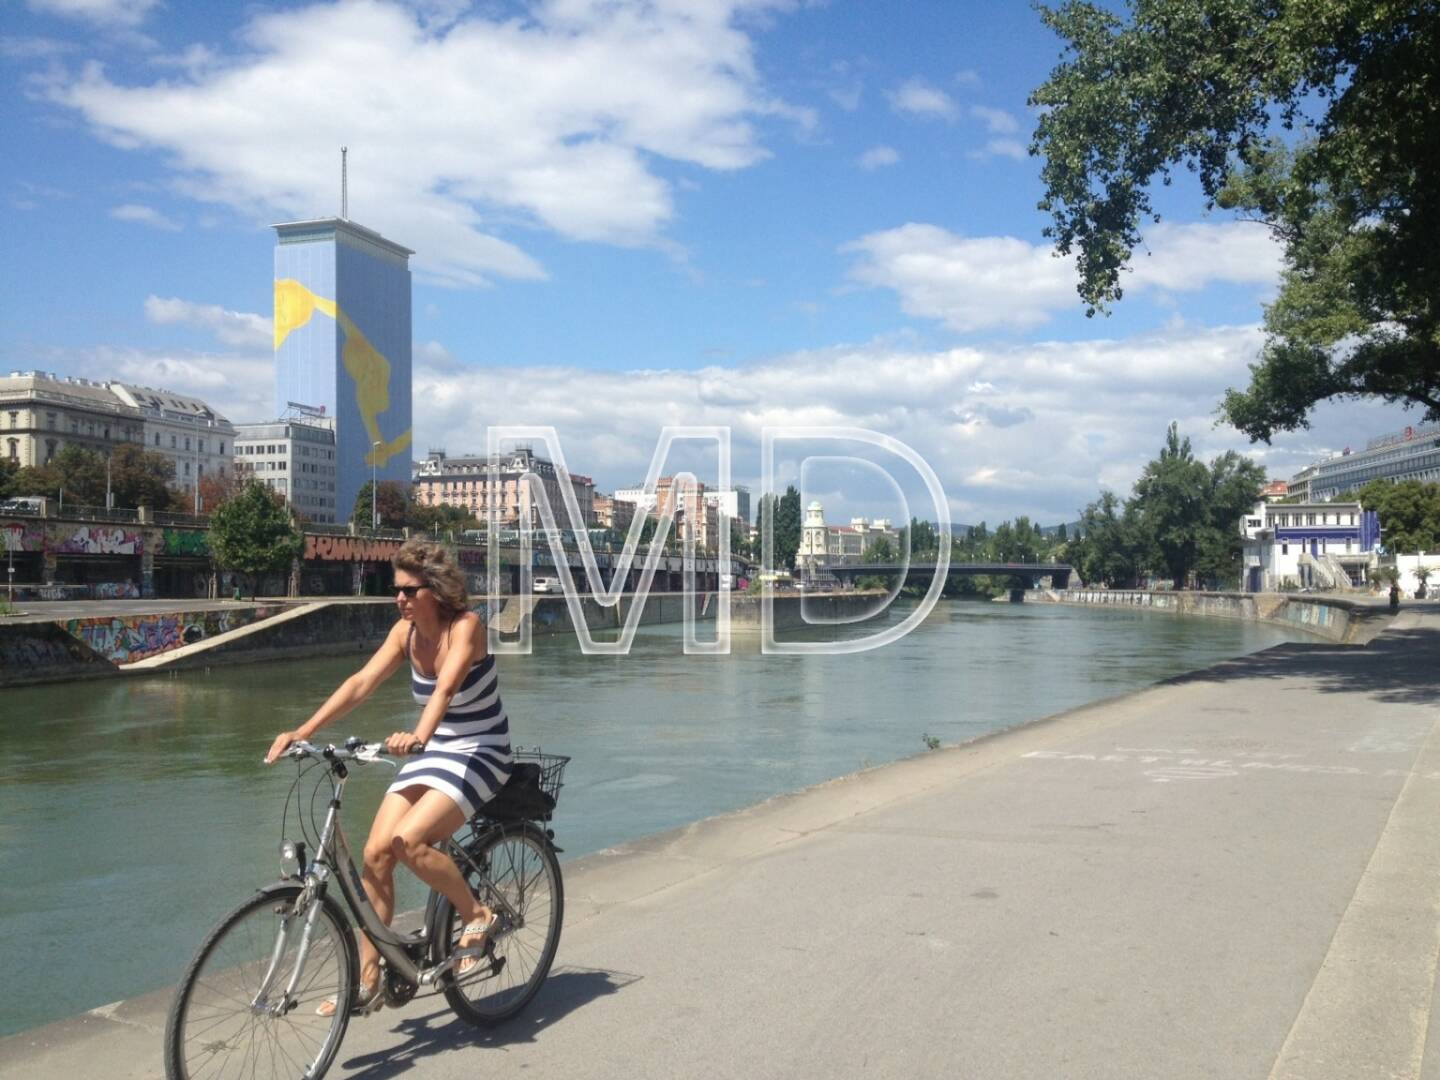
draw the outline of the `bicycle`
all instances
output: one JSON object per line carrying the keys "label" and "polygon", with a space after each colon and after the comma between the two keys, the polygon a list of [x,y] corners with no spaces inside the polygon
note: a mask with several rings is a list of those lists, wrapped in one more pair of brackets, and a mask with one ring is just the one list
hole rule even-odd
{"label": "bicycle", "polygon": [[[482,948],[457,948],[462,922],[445,896],[430,892],[420,930],[404,934],[382,925],[364,890],[338,816],[350,767],[388,758],[382,746],[351,738],[342,747],[296,742],[285,752],[301,769],[287,797],[282,837],[293,797],[303,839],[281,841],[282,869],[294,869],[232,910],[206,936],[179,984],[166,1024],[165,1061],[168,1080],[237,1076],[297,1076],[318,1080],[335,1060],[360,990],[355,929],[367,934],[382,957],[381,988],[386,1006],[406,1005],[421,989],[442,994],[460,1019],[484,1027],[517,1015],[538,992],[554,961],[563,917],[563,884],[549,822],[568,757],[518,749],[511,779],[456,835],[437,846],[453,858],[476,898],[499,917]],[[302,781],[316,768],[324,769],[310,796],[310,827],[315,825],[315,801],[329,779],[331,790],[323,822],[312,839],[297,797]],[[318,1007],[327,1000],[347,1004],[323,1016]]]}

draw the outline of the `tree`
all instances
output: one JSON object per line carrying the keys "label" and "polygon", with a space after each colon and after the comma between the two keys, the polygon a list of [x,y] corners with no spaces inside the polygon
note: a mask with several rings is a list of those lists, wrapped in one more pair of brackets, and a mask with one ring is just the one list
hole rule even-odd
{"label": "tree", "polygon": [[[396,481],[380,481],[376,490],[374,508],[379,521],[379,527],[398,529],[406,526],[409,509],[408,486]],[[369,528],[372,523],[372,484],[367,480],[359,490],[352,511],[351,520],[362,527]]]}
{"label": "tree", "polygon": [[1168,429],[1166,443],[1157,459],[1147,464],[1135,487],[1135,501],[1141,523],[1147,537],[1156,547],[1165,570],[1177,589],[1185,589],[1200,545],[1202,531],[1209,522],[1207,499],[1210,472],[1192,456],[1190,439],[1179,437],[1177,424],[1172,423]]}
{"label": "tree", "polygon": [[1266,480],[1265,472],[1259,465],[1232,451],[1228,451],[1210,462],[1208,491],[1206,496],[1207,522],[1201,532],[1194,570],[1198,579],[1219,587],[1238,587],[1240,578],[1240,556],[1244,546],[1239,527],[1240,519],[1253,509]]}
{"label": "tree", "polygon": [[1364,509],[1377,511],[1384,548],[1392,554],[1440,550],[1440,484],[1410,480],[1392,483],[1384,480],[1375,480],[1365,485],[1357,495]]}
{"label": "tree", "polygon": [[1072,560],[1084,582],[1104,584],[1108,587],[1128,587],[1134,585],[1139,575],[1142,547],[1139,526],[1134,509],[1124,506],[1115,492],[1103,490],[1098,500],[1087,505],[1081,515],[1079,538],[1071,543]]}
{"label": "tree", "polygon": [[200,477],[198,486],[202,513],[211,513],[223,503],[238,493],[243,483],[243,476],[238,472],[232,470],[224,474],[209,472]]}
{"label": "tree", "polygon": [[793,567],[800,546],[802,527],[799,491],[791,484],[775,504],[774,521],[774,549],[776,569]]}
{"label": "tree", "polygon": [[[897,556],[888,538],[881,535],[862,551],[862,562],[869,565],[893,565],[897,560]],[[894,575],[867,575],[856,578],[857,587],[861,589],[889,589]]]}
{"label": "tree", "polygon": [[0,458],[0,500],[19,493],[14,490],[15,480],[21,468],[17,461],[7,458]]}
{"label": "tree", "polygon": [[477,529],[481,527],[477,518],[468,508],[446,504],[428,505],[422,504],[412,499],[406,505],[405,524],[414,529],[433,532],[442,531],[459,531]]}
{"label": "tree", "polygon": [[107,488],[107,459],[109,467],[109,489],[116,507],[148,507],[159,510],[185,506],[184,496],[170,489],[174,476],[174,464],[162,454],[144,450],[140,445],[127,443],[117,446],[106,455],[74,444],[63,446],[47,465],[20,469],[12,482],[17,494],[40,495],[58,499],[61,491],[72,505],[104,505]]}
{"label": "tree", "polygon": [[1440,7],[1432,2],[1406,4],[1385,0],[1332,0],[1324,4],[1280,4],[1270,0],[1129,0],[1129,22],[1085,0],[1069,0],[1040,14],[1065,41],[1068,55],[1029,99],[1042,112],[1030,150],[1043,159],[1044,209],[1059,252],[1078,254],[1079,293],[1091,314],[1122,297],[1121,275],[1140,240],[1141,219],[1158,218],[1150,193],[1154,179],[1168,185],[1180,165],[1198,174],[1205,202],[1265,223],[1284,244],[1286,268],[1278,297],[1265,311],[1267,339],[1247,390],[1226,393],[1223,417],[1257,441],[1307,424],[1313,406],[1329,398],[1370,396],[1424,406],[1427,419],[1440,419],[1440,216],[1440,186],[1433,181],[1440,154]]}
{"label": "tree", "polygon": [[303,551],[304,540],[289,511],[278,495],[256,479],[248,479],[235,496],[220,505],[211,517],[210,545],[218,564],[223,568],[245,574],[250,580],[252,599],[255,595],[257,575],[267,572],[282,572],[288,570]]}

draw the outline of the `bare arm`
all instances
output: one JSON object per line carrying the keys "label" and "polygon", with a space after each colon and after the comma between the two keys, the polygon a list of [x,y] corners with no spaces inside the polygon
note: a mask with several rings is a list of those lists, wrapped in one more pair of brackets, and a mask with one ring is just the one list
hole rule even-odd
{"label": "bare arm", "polygon": [[405,659],[404,644],[409,625],[402,622],[396,624],[378,649],[362,669],[346,679],[308,720],[293,731],[283,732],[275,738],[265,760],[270,763],[279,758],[290,744],[299,740],[308,740],[323,727],[349,712],[369,697],[380,684],[398,669]]}

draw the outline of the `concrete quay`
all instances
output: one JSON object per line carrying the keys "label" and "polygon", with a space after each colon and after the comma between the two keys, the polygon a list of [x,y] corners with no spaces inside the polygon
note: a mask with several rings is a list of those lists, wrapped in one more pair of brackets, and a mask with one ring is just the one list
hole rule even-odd
{"label": "concrete quay", "polygon": [[[910,1077],[1354,1080],[1376,1077],[1440,1078],[1435,982],[1440,935],[1440,612],[1407,609],[1366,646],[1292,643],[959,747],[941,749],[566,864],[567,921],[555,971],[530,1010],[508,1026],[480,1032],[455,1020],[437,997],[354,1022],[331,1075],[368,1078],[535,1074],[551,1078]],[[0,1041],[0,1077],[158,1077],[166,994],[155,994]]]}

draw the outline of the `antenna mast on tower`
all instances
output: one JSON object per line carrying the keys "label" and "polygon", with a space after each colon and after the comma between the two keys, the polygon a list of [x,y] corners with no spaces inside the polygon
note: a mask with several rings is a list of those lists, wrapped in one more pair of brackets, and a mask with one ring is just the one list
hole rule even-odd
{"label": "antenna mast on tower", "polygon": [[341,215],[342,220],[348,220],[348,178],[347,163],[348,147],[342,146],[341,150],[342,166],[342,177],[341,194],[342,198]]}

